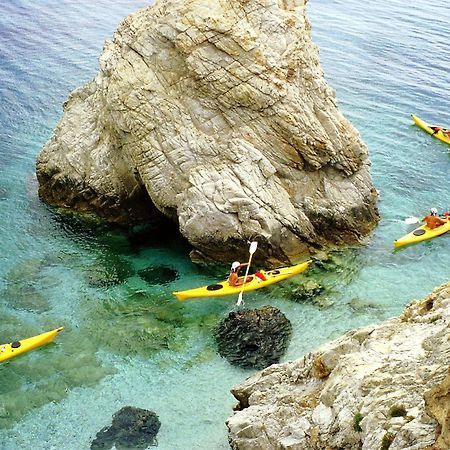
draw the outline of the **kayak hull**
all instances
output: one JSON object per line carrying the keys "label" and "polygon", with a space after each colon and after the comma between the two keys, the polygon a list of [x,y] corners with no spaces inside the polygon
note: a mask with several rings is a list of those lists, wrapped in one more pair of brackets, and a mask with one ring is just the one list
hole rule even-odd
{"label": "kayak hull", "polygon": [[444,135],[442,131],[440,130],[436,133],[434,133],[434,130],[430,127],[434,126],[427,123],[412,113],[411,117],[415,124],[420,128],[426,132],[432,135],[443,142],[450,144],[450,138]]}
{"label": "kayak hull", "polygon": [[312,262],[311,260],[307,261],[307,262],[274,270],[266,271],[262,270],[258,272],[266,279],[264,280],[254,274],[247,276],[252,279],[242,286],[230,286],[227,280],[215,284],[173,293],[177,298],[179,300],[185,300],[191,298],[196,298],[218,296],[224,296],[228,295],[239,294],[241,291],[246,292],[262,288],[286,279],[303,272],[307,269]]}
{"label": "kayak hull", "polygon": [[6,361],[19,355],[44,345],[53,341],[53,340],[58,333],[64,329],[64,326],[50,331],[43,333],[39,335],[6,344],[0,344],[0,362]]}
{"label": "kayak hull", "polygon": [[436,228],[432,229],[425,225],[420,226],[411,232],[399,239],[394,241],[394,245],[397,249],[399,247],[416,243],[431,239],[446,233],[446,232],[450,231],[450,219],[447,219],[447,223],[440,226]]}

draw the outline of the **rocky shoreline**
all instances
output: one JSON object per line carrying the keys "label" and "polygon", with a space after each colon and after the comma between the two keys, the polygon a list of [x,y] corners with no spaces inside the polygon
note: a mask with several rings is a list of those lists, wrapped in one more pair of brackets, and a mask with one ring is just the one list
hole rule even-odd
{"label": "rocky shoreline", "polygon": [[238,401],[235,414],[227,420],[230,446],[235,450],[259,449],[322,450],[326,449],[397,450],[448,450],[450,446],[450,341],[449,336],[450,314],[450,282],[437,288],[423,300],[411,302],[400,316],[379,324],[350,331],[336,340],[326,344],[296,361],[271,366],[249,378],[231,390]]}

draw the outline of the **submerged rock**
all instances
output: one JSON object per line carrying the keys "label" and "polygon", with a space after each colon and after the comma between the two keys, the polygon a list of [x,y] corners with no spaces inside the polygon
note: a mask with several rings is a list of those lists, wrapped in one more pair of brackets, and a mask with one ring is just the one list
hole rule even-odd
{"label": "submerged rock", "polygon": [[148,267],[144,269],[139,270],[138,273],[139,276],[150,285],[160,285],[167,284],[179,278],[179,275],[177,271],[169,267],[163,266],[158,267]]}
{"label": "submerged rock", "polygon": [[105,288],[123,283],[126,279],[133,275],[134,271],[131,263],[123,258],[112,254],[107,254],[98,258],[95,264],[91,265],[85,273],[85,279],[91,287]]}
{"label": "submerged rock", "polygon": [[33,258],[21,262],[13,266],[7,274],[5,279],[6,283],[6,288],[1,291],[2,299],[12,307],[16,309],[39,312],[44,312],[51,309],[51,305],[47,297],[41,293],[42,287],[49,278],[43,272],[48,265],[46,259]]}
{"label": "submerged rock", "polygon": [[290,261],[318,246],[356,241],[371,230],[378,219],[376,204],[377,194],[370,177],[368,151],[359,134],[338,110],[334,91],[327,85],[319,60],[319,52],[311,37],[311,27],[305,12],[306,0],[260,2],[256,0],[185,0],[162,0],[123,19],[112,40],[106,42],[100,60],[100,71],[96,78],[72,93],[64,106],[64,115],[38,158],[37,169],[40,197],[49,203],[83,212],[93,212],[111,221],[123,223],[147,222],[171,219],[194,248],[192,259],[228,261],[231,251],[239,258],[247,256],[242,244],[258,235],[260,251],[254,257],[263,260]]}
{"label": "submerged rock", "polygon": [[0,294],[3,300],[10,306],[19,310],[32,311],[40,313],[47,311],[51,309],[51,305],[47,297],[42,294],[39,289],[38,289],[25,280],[23,282],[11,284],[5,289]]}
{"label": "submerged rock", "polygon": [[327,448],[376,450],[449,449],[449,378],[448,374],[450,347],[449,333],[450,321],[450,282],[434,290],[425,300],[412,302],[399,317],[388,320],[380,324],[354,330],[295,361],[270,367],[251,377],[231,390],[239,402],[236,413],[228,419],[229,441],[233,449],[280,449],[319,450]]}
{"label": "submerged rock", "polygon": [[[25,417],[33,411],[50,404],[59,402],[66,397],[78,387],[83,388],[98,386],[100,380],[115,373],[115,368],[108,366],[106,362],[98,360],[96,355],[98,350],[97,339],[93,339],[91,334],[58,320],[58,324],[65,326],[66,331],[58,338],[57,343],[49,345],[46,349],[42,349],[14,359],[14,363],[10,366],[2,364],[0,371],[0,429],[4,430],[16,427],[18,423],[23,423]],[[36,317],[29,315],[29,322],[24,315],[12,315],[2,312],[2,319],[0,325],[0,344],[36,335],[52,328],[55,324],[55,316],[50,315],[36,323]],[[0,448],[4,449],[4,444],[0,444]]]}
{"label": "submerged rock", "polygon": [[324,287],[322,286],[316,281],[312,279],[307,279],[292,290],[291,295],[291,299],[298,302],[304,301],[308,301],[321,294],[324,292]]}
{"label": "submerged rock", "polygon": [[231,363],[246,368],[263,368],[278,362],[285,352],[290,340],[292,328],[291,324],[281,311],[271,306],[267,306],[262,308],[250,310],[244,310],[237,312],[232,312],[220,323],[216,333],[216,338],[219,354],[225,358]]}
{"label": "submerged rock", "polygon": [[127,406],[121,409],[113,415],[112,425],[104,428],[98,432],[96,438],[91,445],[91,450],[107,449],[112,448],[113,444],[117,450],[126,449],[135,449],[133,450],[145,449],[149,446],[153,446],[157,445],[156,436],[161,425],[158,417],[153,411],[149,411],[144,409]]}

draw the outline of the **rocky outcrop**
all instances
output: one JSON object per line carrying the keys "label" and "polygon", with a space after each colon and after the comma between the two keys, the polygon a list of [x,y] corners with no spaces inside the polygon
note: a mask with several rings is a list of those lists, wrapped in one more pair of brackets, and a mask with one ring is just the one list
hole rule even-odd
{"label": "rocky outcrop", "polygon": [[388,450],[449,449],[449,381],[450,341],[449,336],[450,314],[450,283],[446,283],[421,301],[411,302],[400,317],[391,319],[379,325],[357,329],[307,355],[300,360],[270,367],[251,377],[231,391],[239,401],[238,410],[227,422],[231,447],[235,449],[279,449],[302,450],[337,449]]}
{"label": "rocky outcrop", "polygon": [[326,84],[319,61],[319,51],[311,39],[310,26],[305,13],[306,0],[162,0],[127,17],[119,26],[112,40],[106,42],[100,60],[100,71],[94,80],[73,92],[65,104],[63,117],[38,158],[37,169],[40,196],[48,203],[81,211],[92,211],[112,221],[125,223],[155,220],[163,216],[177,223],[181,232],[195,249],[193,257],[228,261],[230,251],[240,251],[244,240],[257,237],[260,244],[257,258],[290,261],[315,246],[354,241],[369,232],[379,218],[375,204],[377,195],[371,181],[367,148],[358,133],[339,111],[333,90]]}

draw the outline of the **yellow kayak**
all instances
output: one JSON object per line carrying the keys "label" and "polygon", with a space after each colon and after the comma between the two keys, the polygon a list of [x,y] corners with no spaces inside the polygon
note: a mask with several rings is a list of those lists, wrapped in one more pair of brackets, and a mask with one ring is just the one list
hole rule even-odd
{"label": "yellow kayak", "polygon": [[440,226],[436,228],[432,229],[425,225],[420,226],[411,232],[399,239],[394,241],[394,246],[399,247],[415,243],[434,238],[447,232],[450,231],[450,218],[447,218],[447,223]]}
{"label": "yellow kayak", "polygon": [[432,135],[443,142],[450,144],[450,137],[445,135],[442,130],[442,129],[436,132],[436,134],[434,128],[433,130],[434,125],[431,125],[427,123],[413,114],[411,116],[415,124],[423,130]]}
{"label": "yellow kayak", "polygon": [[41,346],[51,342],[55,337],[58,333],[64,329],[64,327],[60,327],[51,331],[43,333],[39,335],[6,344],[0,344],[0,362],[2,362],[34,349]]}
{"label": "yellow kayak", "polygon": [[183,300],[191,298],[219,296],[238,294],[242,291],[245,292],[262,288],[273,284],[303,272],[307,269],[312,262],[311,260],[307,261],[307,262],[287,267],[266,271],[262,270],[254,274],[249,274],[247,277],[248,281],[242,286],[230,286],[227,280],[214,284],[188,290],[175,292],[173,293],[179,300]]}

